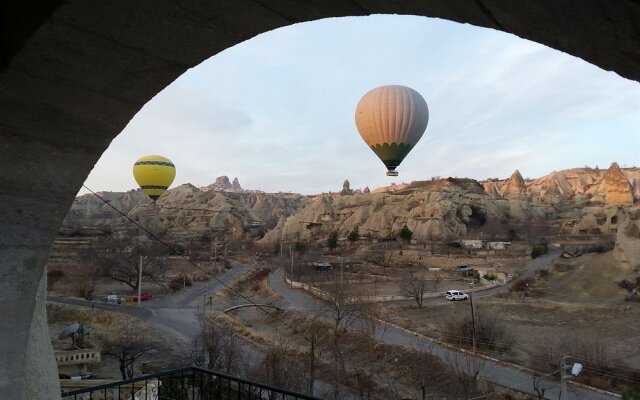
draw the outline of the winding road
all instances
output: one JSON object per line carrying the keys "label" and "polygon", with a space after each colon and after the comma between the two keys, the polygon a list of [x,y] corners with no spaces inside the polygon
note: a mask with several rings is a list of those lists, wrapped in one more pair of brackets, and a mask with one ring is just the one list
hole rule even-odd
{"label": "winding road", "polygon": [[92,307],[103,310],[125,313],[149,322],[153,326],[167,333],[186,346],[193,340],[200,330],[198,319],[198,308],[204,304],[206,295],[224,288],[223,284],[228,284],[251,269],[248,265],[239,265],[206,282],[194,282],[192,286],[173,294],[165,296],[141,303],[140,307],[133,305],[122,305],[100,302],[96,302],[52,296],[47,297],[48,301],[79,306]]}
{"label": "winding road", "polygon": [[[375,332],[381,332],[376,339],[384,343],[416,349],[427,349],[444,363],[448,364],[466,359],[461,353],[450,349],[409,331],[385,323],[381,321]],[[480,377],[495,384],[533,395],[533,375],[516,367],[494,361],[483,359],[474,356],[470,356],[480,367]],[[303,290],[291,289],[284,281],[282,270],[279,270],[270,277],[270,287],[283,298],[290,309],[326,317],[331,315],[332,311],[327,304],[313,297]],[[569,384],[567,391],[567,400],[582,400],[586,399],[601,400],[617,399],[618,397]],[[556,250],[549,254],[532,261],[521,277],[533,276],[536,270],[542,268],[560,254]],[[559,399],[559,382],[544,379],[540,381],[542,387],[548,388],[545,394],[545,399]],[[499,291],[508,289],[508,284],[488,290],[477,297],[478,298],[493,295]],[[360,327],[364,326],[364,321],[359,321]]]}

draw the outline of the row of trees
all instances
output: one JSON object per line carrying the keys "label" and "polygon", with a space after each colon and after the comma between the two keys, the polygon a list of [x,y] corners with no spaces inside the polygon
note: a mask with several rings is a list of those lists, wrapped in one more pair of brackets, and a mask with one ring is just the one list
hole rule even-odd
{"label": "row of trees", "polygon": [[[332,231],[329,235],[327,239],[325,244],[328,249],[333,250],[337,248],[339,244],[338,232]],[[398,237],[408,242],[410,242],[413,236],[413,233],[405,224],[398,234]],[[357,226],[347,234],[347,240],[352,243],[356,242],[362,238],[359,232],[359,228]]]}

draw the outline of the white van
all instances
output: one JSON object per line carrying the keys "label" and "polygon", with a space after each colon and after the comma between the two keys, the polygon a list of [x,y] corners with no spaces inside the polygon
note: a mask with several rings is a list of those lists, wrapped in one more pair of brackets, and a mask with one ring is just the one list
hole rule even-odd
{"label": "white van", "polygon": [[464,300],[468,300],[469,296],[463,292],[458,290],[448,290],[445,295],[446,299],[451,301]]}

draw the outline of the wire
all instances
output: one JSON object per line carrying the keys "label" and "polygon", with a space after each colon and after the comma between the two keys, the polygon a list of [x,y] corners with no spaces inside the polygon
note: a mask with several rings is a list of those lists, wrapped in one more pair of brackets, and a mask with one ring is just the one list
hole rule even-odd
{"label": "wire", "polygon": [[[253,301],[237,290],[221,280],[176,250],[173,246],[166,242],[131,218],[84,184],[83,187],[122,216],[142,230],[153,239],[170,249],[172,253],[177,255],[199,270],[211,277],[227,289],[241,298],[245,300],[250,304],[256,307],[276,321],[281,321],[284,317],[283,315],[279,317],[275,315],[261,305]],[[589,367],[584,368],[593,371],[600,371],[600,375],[613,377],[630,382],[640,383],[640,380],[637,381],[630,378],[626,378]],[[451,335],[442,335],[446,337],[473,340],[470,337]],[[307,341],[312,342],[307,338],[301,334],[295,328],[293,332]],[[496,344],[496,342],[486,341],[480,341],[476,340],[476,343],[491,344]],[[198,209],[191,209],[197,211],[220,212]],[[488,354],[502,354],[498,352],[494,351]],[[294,327],[285,322],[284,324],[290,328]],[[631,369],[625,368],[633,372],[640,372]],[[519,346],[510,346],[518,348],[525,349]],[[303,309],[299,311],[311,311],[311,309],[307,310]],[[582,359],[577,356],[572,356],[573,358]],[[327,311],[318,308],[317,311]],[[539,361],[549,361],[547,360],[536,359]],[[176,207],[170,209],[181,209]],[[164,208],[169,209],[169,207]]]}
{"label": "wire", "polygon": [[226,283],[219,279],[187,257],[182,254],[175,248],[144,227],[114,206],[108,201],[89,188],[83,183],[83,187],[128,220],[142,230],[153,239],[160,243],[172,251],[172,253],[177,255],[181,258],[185,260],[190,264],[214,279],[216,281],[232,292],[260,309],[267,314],[273,317],[273,315],[265,309]]}

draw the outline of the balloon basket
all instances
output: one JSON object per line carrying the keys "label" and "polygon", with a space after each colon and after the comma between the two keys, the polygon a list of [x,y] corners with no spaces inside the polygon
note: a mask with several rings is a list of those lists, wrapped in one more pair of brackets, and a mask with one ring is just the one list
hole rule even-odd
{"label": "balloon basket", "polygon": [[386,174],[388,176],[394,176],[392,177],[398,176],[398,172],[396,171],[387,171]]}

